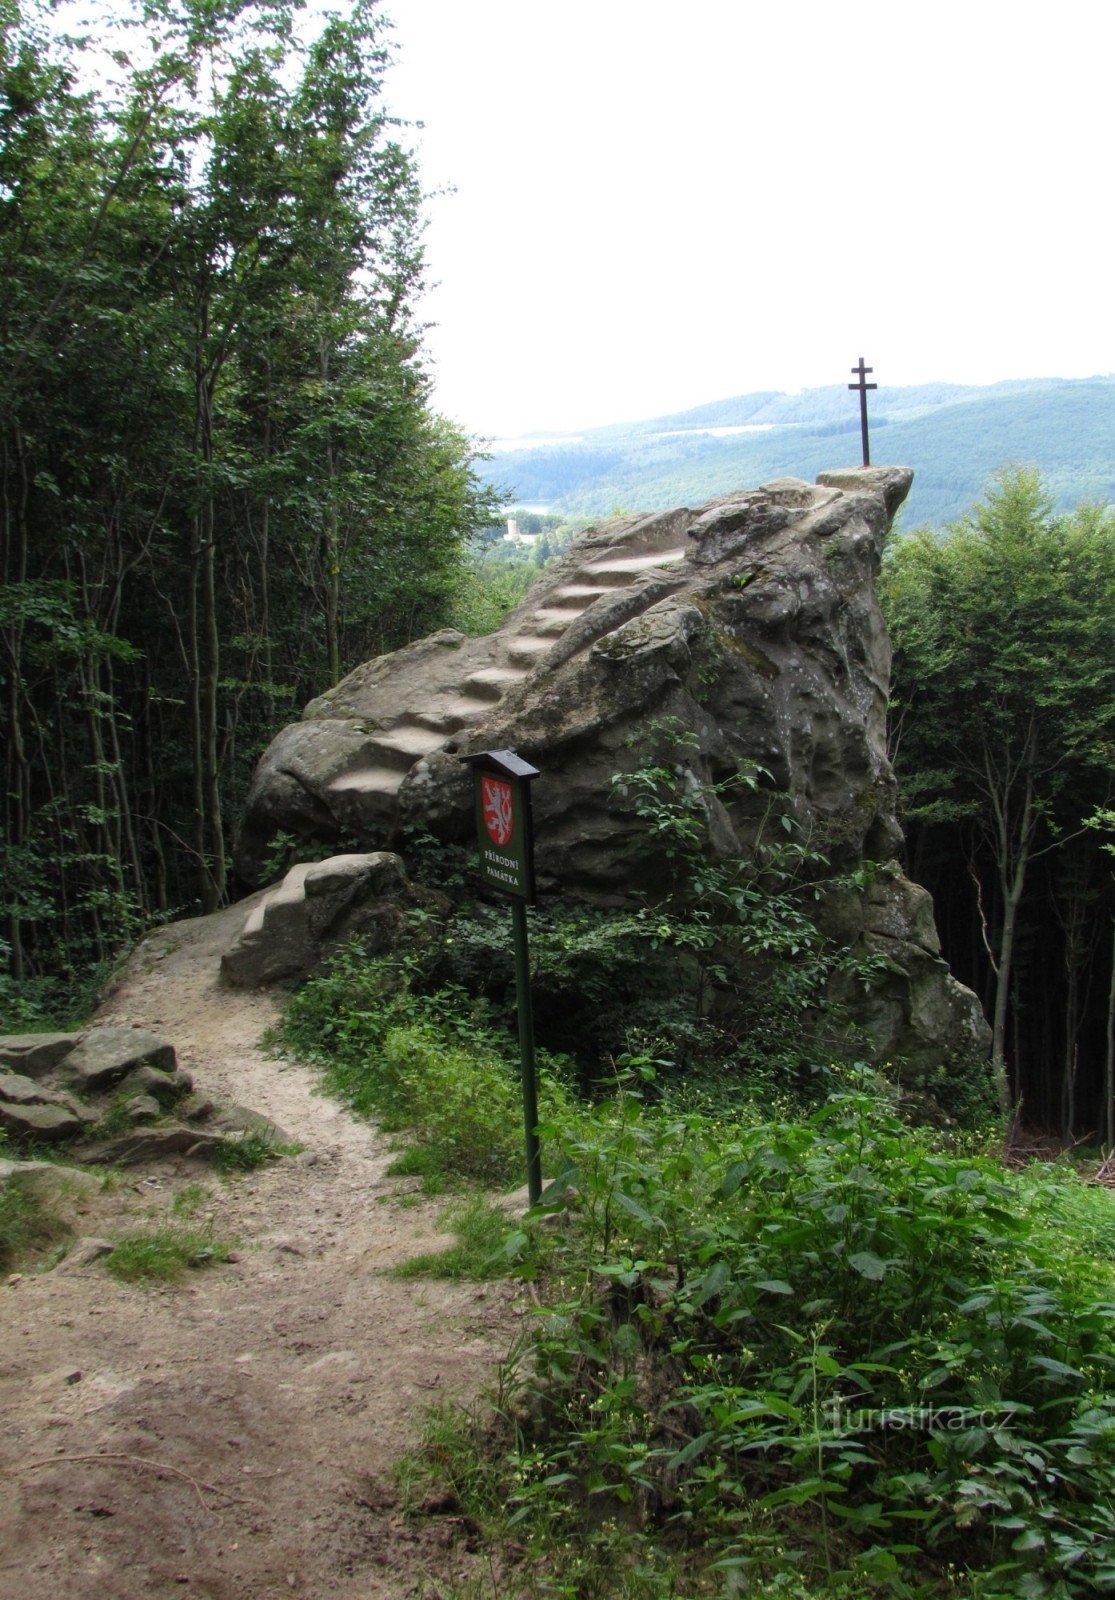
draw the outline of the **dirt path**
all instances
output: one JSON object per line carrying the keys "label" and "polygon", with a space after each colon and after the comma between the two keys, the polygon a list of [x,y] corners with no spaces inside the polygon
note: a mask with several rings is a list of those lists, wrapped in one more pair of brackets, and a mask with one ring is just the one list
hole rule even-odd
{"label": "dirt path", "polygon": [[435,1208],[394,1204],[385,1141],[314,1091],[314,1073],[266,1058],[257,1041],[277,1013],[273,999],[216,987],[218,953],[243,914],[235,910],[164,929],[143,944],[98,1020],[140,1022],[173,1038],[199,1089],[266,1113],[304,1146],[304,1153],[223,1184],[194,1162],[132,1171],[118,1195],[88,1200],[81,1231],[102,1233],[125,1213],[165,1215],[178,1188],[199,1180],[210,1190],[198,1213],[239,1243],[238,1261],[191,1274],[180,1287],[154,1289],[118,1283],[99,1264],[26,1275],[0,1292],[0,1592],[26,1600],[122,1600],[183,1592],[235,1600],[286,1594],[376,1600],[431,1593],[425,1574],[462,1575],[471,1558],[452,1549],[452,1519],[434,1520],[417,1536],[401,1516],[390,1465],[414,1437],[421,1411],[440,1396],[475,1393],[509,1345],[517,1310],[508,1287],[391,1278],[386,1268],[437,1243]]}

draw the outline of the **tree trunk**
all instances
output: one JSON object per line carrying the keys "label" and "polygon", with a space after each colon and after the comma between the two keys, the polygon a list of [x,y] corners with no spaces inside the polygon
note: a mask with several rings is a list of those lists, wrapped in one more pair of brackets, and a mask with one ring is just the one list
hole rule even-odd
{"label": "tree trunk", "polygon": [[1112,921],[1112,954],[1106,1024],[1104,1084],[1105,1117],[1105,1137],[1109,1150],[1115,1147],[1115,917]]}
{"label": "tree trunk", "polygon": [[1004,897],[1003,912],[1003,925],[999,942],[992,1029],[992,1066],[1003,1110],[1009,1106],[1009,1090],[1004,1050],[1018,910],[1022,895],[1025,867],[1025,860],[1021,861]]}

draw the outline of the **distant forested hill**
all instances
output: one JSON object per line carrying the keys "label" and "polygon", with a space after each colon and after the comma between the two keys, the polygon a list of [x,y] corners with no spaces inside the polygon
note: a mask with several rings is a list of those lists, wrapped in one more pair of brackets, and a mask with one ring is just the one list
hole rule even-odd
{"label": "distant forested hill", "polygon": [[[822,470],[860,461],[858,399],[841,384],[792,394],[760,392],[711,403],[680,414],[592,430],[563,440],[499,450],[487,465],[487,477],[523,503],[541,503],[564,512],[590,515],[699,503],[715,495],[789,474],[811,480]],[[878,464],[903,464],[915,469],[915,486],[903,517],[904,525],[942,525],[962,514],[980,495],[991,475],[1008,462],[1037,467],[1060,508],[1086,500],[1115,501],[1115,375],[1084,380],[1033,379],[978,388],[944,384],[878,390],[871,398],[872,458]]]}

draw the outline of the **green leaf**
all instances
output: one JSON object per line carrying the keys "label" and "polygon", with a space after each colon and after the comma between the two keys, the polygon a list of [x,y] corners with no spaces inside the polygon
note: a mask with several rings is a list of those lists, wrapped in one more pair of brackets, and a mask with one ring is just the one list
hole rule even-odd
{"label": "green leaf", "polygon": [[700,1456],[715,1436],[714,1431],[710,1430],[699,1435],[667,1459],[666,1464],[668,1470],[676,1470],[680,1467],[686,1465]]}
{"label": "green leaf", "polygon": [[655,1217],[631,1197],[618,1189],[613,1192],[613,1198],[619,1207],[648,1227],[662,1227],[661,1219]]}
{"label": "green leaf", "polygon": [[851,1255],[847,1258],[850,1266],[863,1277],[873,1281],[878,1281],[884,1278],[888,1264],[872,1251],[861,1251]]}
{"label": "green leaf", "polygon": [[730,1166],[721,1181],[719,1191],[721,1197],[728,1198],[736,1192],[745,1178],[750,1172],[751,1164],[747,1161],[737,1161]]}
{"label": "green leaf", "polygon": [[1029,1365],[1039,1368],[1054,1377],[1071,1378],[1079,1380],[1084,1380],[1084,1374],[1072,1367],[1051,1357],[1041,1356],[1031,1356]]}

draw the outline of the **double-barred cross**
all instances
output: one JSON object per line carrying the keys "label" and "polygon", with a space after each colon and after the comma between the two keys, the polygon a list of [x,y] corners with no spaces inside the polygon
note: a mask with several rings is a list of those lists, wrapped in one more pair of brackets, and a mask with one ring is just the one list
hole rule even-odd
{"label": "double-barred cross", "polygon": [[877,383],[866,383],[866,375],[874,370],[864,365],[864,357],[860,356],[858,366],[851,369],[853,375],[857,377],[857,382],[848,385],[849,390],[858,390],[860,399],[860,410],[863,466],[868,467],[870,463],[867,405],[867,391],[877,389]]}

